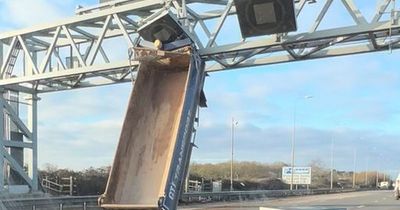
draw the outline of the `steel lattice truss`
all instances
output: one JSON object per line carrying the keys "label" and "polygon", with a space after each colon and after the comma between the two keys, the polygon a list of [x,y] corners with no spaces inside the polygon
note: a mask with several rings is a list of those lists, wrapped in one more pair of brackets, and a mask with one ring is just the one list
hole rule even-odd
{"label": "steel lattice truss", "polygon": [[[221,29],[226,26],[227,19],[236,14],[233,0],[117,0],[92,7],[78,9],[75,17],[56,23],[0,34],[0,87],[30,93],[38,93],[126,82],[134,78],[135,63],[128,60],[128,48],[132,47],[137,37],[137,29],[165,10],[169,10],[179,18],[195,42],[201,55],[207,62],[207,71],[211,72],[230,69],[286,62],[395,49],[399,48],[400,34],[399,15],[392,0],[381,0],[378,6],[371,5],[376,11],[372,19],[368,21],[352,0],[338,0],[352,19],[354,25],[325,29],[318,29],[332,6],[333,0],[320,1],[296,0],[296,15],[301,16],[305,8],[319,4],[321,9],[315,18],[304,32],[266,36],[250,40],[240,40],[220,44],[216,41],[221,38]],[[230,30],[240,34],[239,26],[230,24]]]}

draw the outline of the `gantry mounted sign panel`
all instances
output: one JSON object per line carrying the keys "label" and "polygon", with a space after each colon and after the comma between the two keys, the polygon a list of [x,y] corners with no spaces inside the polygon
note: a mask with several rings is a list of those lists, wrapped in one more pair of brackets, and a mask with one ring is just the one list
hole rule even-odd
{"label": "gantry mounted sign panel", "polygon": [[[312,0],[295,0],[295,13],[298,24],[298,32],[267,36],[252,40],[230,39],[221,39],[221,32],[228,26],[232,34],[240,34],[240,28],[238,24],[229,20],[229,16],[236,15],[234,0],[188,0],[184,1],[172,0],[115,0],[92,7],[78,9],[76,17],[53,23],[0,34],[0,86],[18,91],[39,93],[127,82],[131,80],[130,69],[135,72],[138,62],[129,62],[127,56],[115,56],[112,50],[116,46],[123,52],[134,45],[138,30],[142,26],[151,21],[164,11],[169,11],[179,19],[186,30],[190,32],[190,37],[195,43],[199,53],[206,62],[206,71],[210,72],[238,68],[327,57],[379,51],[399,48],[400,35],[399,12],[391,6],[394,0],[381,0],[376,7],[375,1],[333,0],[316,1]],[[319,28],[325,22],[336,22],[327,13],[347,14],[350,25]],[[370,11],[376,10],[372,18],[367,19],[357,7],[358,2],[370,5]],[[314,18],[306,23],[300,22],[306,7],[313,10],[315,14],[306,13]],[[25,57],[25,69],[13,62]],[[339,13],[331,7],[334,3],[342,5],[334,7],[343,9]]]}
{"label": "gantry mounted sign panel", "polygon": [[135,52],[140,63],[136,80],[129,103],[116,154],[105,192],[100,201],[102,207],[108,209],[176,209],[185,175],[187,163],[190,159],[189,153],[191,145],[191,139],[195,117],[205,76],[204,65],[199,56],[187,49],[183,52],[170,52],[141,49],[136,49]]}

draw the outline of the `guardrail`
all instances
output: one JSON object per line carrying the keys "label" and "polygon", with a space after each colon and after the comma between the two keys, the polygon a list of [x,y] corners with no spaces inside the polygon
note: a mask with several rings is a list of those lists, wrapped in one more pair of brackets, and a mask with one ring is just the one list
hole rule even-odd
{"label": "guardrail", "polygon": [[[182,203],[213,201],[222,201],[245,200],[294,196],[299,196],[334,193],[341,193],[359,191],[354,189],[311,189],[309,190],[269,190],[247,191],[237,191],[207,192],[184,193],[181,197]],[[101,210],[97,205],[98,196],[66,196],[64,197],[32,198],[6,199],[0,200],[0,209],[6,208],[8,210],[49,210],[59,209],[60,210],[68,209],[97,210]]]}
{"label": "guardrail", "polygon": [[67,196],[63,197],[57,197],[35,198],[11,199],[7,199],[0,201],[0,208],[1,204],[8,210],[51,210],[57,209],[61,210],[68,209],[72,209],[95,210],[100,209],[97,204],[98,196]]}
{"label": "guardrail", "polygon": [[186,193],[181,196],[182,201],[185,202],[208,201],[206,200],[213,201],[218,201],[241,200],[245,200],[266,198],[296,196],[312,195],[321,194],[338,193],[353,192],[357,190],[353,189],[312,189],[306,190],[294,190],[293,191],[287,190],[268,190],[246,191],[234,191],[208,192],[204,192]]}

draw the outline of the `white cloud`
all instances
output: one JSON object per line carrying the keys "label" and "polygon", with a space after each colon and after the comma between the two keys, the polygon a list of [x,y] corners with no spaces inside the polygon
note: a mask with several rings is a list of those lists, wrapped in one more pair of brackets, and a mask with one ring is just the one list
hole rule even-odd
{"label": "white cloud", "polygon": [[55,6],[54,2],[49,0],[3,0],[1,2],[1,19],[6,20],[10,24],[14,24],[18,27],[24,27],[31,26],[37,24],[52,22],[65,16],[67,11],[63,10],[59,7]]}
{"label": "white cloud", "polygon": [[85,123],[79,122],[71,123],[65,122],[54,124],[51,126],[42,126],[40,130],[39,147],[39,165],[43,165],[45,163],[50,163],[55,164],[63,168],[83,169],[91,166],[98,167],[107,165],[111,165],[122,125],[122,119],[109,119],[111,120],[100,121],[93,123]]}
{"label": "white cloud", "polygon": [[[400,82],[400,75],[396,65],[399,53],[389,54],[386,52],[374,54],[326,59],[321,60],[278,65],[221,73],[211,75],[206,84],[206,93],[209,103],[209,108],[202,110],[202,118],[197,139],[198,149],[195,149],[193,159],[197,162],[220,162],[230,160],[230,119],[232,115],[240,121],[236,134],[235,159],[240,160],[253,160],[265,162],[285,161],[290,163],[290,142],[292,131],[293,115],[293,102],[296,97],[308,93],[315,96],[311,101],[298,104],[297,122],[298,140],[297,150],[299,164],[306,164],[315,159],[320,159],[329,164],[329,158],[325,155],[330,152],[330,140],[334,133],[336,158],[335,163],[341,169],[351,169],[348,159],[352,157],[354,148],[358,149],[360,162],[358,166],[360,171],[362,163],[368,155],[372,159],[376,158],[377,152],[373,153],[371,148],[375,146],[389,159],[394,162],[398,161],[394,151],[386,152],[386,147],[396,148],[400,137],[398,129],[400,94],[398,90]],[[371,167],[377,168],[379,160],[375,160]],[[339,131],[336,127],[340,122],[345,123]],[[393,166],[388,163],[382,168],[389,168]],[[366,137],[363,141],[358,140],[360,136]]]}
{"label": "white cloud", "polygon": [[39,125],[38,132],[39,140],[38,144],[39,148],[39,165],[46,163],[50,163],[55,164],[62,168],[84,169],[91,166],[98,167],[111,164],[114,156],[116,146],[119,139],[119,135],[121,130],[131,86],[130,84],[119,85],[62,92],[41,95],[42,100],[39,103]]}
{"label": "white cloud", "polygon": [[[370,159],[370,167],[374,169],[380,168],[387,170],[392,168],[394,162],[400,161],[399,157],[394,155],[399,145],[398,139],[400,138],[400,134],[392,135],[387,134],[378,130],[354,130],[350,129],[332,130],[324,130],[299,126],[297,129],[296,146],[296,163],[300,165],[306,165],[315,160],[319,160],[329,165],[330,158],[331,140],[333,137],[334,141],[335,165],[341,170],[351,170],[353,166],[352,158],[354,150],[357,150],[358,156],[358,170],[362,169],[360,166],[367,157]],[[247,123],[238,127],[235,133],[235,160],[240,161],[251,161],[270,162],[283,161],[290,164],[291,137],[292,133],[290,126],[283,127],[279,126],[273,126],[265,128],[257,127],[257,125]],[[196,141],[198,148],[194,149],[193,156],[193,161],[198,162],[222,162],[230,160],[230,144],[231,146],[230,125],[214,124],[213,126],[201,127],[201,130]],[[379,164],[381,158],[390,159],[387,163]]]}

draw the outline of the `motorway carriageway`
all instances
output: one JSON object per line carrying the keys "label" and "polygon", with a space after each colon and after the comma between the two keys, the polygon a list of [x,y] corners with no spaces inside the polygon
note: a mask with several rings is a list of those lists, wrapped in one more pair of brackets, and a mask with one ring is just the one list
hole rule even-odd
{"label": "motorway carriageway", "polygon": [[392,191],[364,191],[362,192],[356,192],[336,194],[305,196],[271,199],[260,201],[243,201],[241,202],[217,203],[200,204],[187,206],[182,206],[178,209],[185,210],[198,210],[202,209],[213,210],[400,210],[400,200],[395,200]]}

